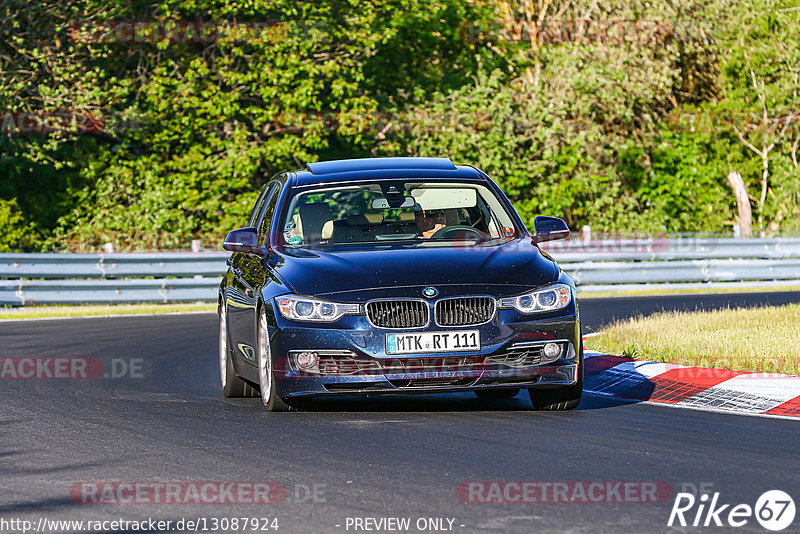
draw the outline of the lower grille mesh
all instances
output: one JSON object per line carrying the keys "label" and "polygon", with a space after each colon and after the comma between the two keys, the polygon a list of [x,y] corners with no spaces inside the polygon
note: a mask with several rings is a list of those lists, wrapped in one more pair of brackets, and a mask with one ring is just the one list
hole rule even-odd
{"label": "lower grille mesh", "polygon": [[552,363],[567,353],[567,345],[563,342],[557,342],[561,350],[556,356],[550,357],[545,356],[542,351],[544,342],[529,347],[513,346],[506,352],[492,354],[486,358],[486,363],[490,365],[501,365],[513,368],[521,368]]}

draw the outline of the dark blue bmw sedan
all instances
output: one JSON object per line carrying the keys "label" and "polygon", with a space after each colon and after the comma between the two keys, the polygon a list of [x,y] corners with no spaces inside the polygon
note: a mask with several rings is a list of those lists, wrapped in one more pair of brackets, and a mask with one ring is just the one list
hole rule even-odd
{"label": "dark blue bmw sedan", "polygon": [[546,410],[574,409],[580,401],[583,381],[583,346],[574,283],[549,256],[540,251],[536,243],[568,237],[570,231],[561,219],[537,216],[531,236],[504,194],[486,174],[473,166],[457,166],[445,158],[377,158],[311,163],[306,169],[278,174],[265,186],[245,227],[229,233],[222,247],[232,253],[219,291],[219,362],[223,392],[227,397],[260,396],[269,411],[308,407],[314,396],[398,394],[473,391],[479,398],[505,398],[527,389],[534,407]]}

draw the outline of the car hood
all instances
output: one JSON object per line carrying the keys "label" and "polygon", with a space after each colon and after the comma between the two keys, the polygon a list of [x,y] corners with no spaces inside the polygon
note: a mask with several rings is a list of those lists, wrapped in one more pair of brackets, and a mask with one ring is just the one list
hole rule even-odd
{"label": "car hood", "polygon": [[464,286],[470,286],[469,293],[500,297],[514,294],[558,280],[558,269],[554,261],[539,251],[529,238],[511,240],[501,245],[458,247],[411,247],[393,246],[382,249],[348,249],[343,247],[335,250],[285,249],[275,252],[276,257],[271,262],[277,271],[297,293],[316,296],[337,295],[340,300],[358,301],[367,298],[398,296],[420,296],[417,287],[435,286],[443,297],[452,294],[464,294]]}

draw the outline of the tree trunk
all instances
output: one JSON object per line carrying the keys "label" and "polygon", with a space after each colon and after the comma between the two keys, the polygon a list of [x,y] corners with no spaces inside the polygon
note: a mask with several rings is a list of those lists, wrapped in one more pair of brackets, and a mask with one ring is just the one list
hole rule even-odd
{"label": "tree trunk", "polygon": [[734,192],[738,208],[738,214],[737,221],[741,230],[741,236],[744,238],[752,237],[752,213],[749,199],[746,187],[742,178],[741,174],[735,171],[731,171],[727,178]]}

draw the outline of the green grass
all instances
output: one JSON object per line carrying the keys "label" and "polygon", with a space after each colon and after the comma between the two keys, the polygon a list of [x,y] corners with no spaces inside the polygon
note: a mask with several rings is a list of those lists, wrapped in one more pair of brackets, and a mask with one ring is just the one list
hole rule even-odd
{"label": "green grass", "polygon": [[76,317],[103,316],[140,314],[153,314],[199,312],[208,312],[216,310],[216,303],[189,303],[185,304],[137,304],[103,305],[63,306],[31,306],[19,308],[0,307],[0,320]]}
{"label": "green grass", "polygon": [[636,317],[614,323],[597,335],[586,339],[586,348],[610,354],[629,356],[633,358],[693,366],[791,374],[800,374],[800,303],[782,306],[687,312],[663,312],[646,317]]}

